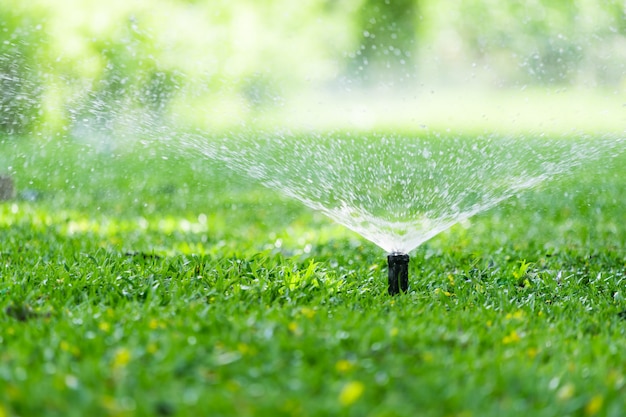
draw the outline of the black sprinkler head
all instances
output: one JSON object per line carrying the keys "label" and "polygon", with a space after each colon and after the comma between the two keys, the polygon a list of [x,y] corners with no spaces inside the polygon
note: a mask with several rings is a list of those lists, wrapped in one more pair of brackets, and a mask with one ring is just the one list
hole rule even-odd
{"label": "black sprinkler head", "polygon": [[408,290],[408,267],[410,258],[408,254],[397,252],[393,252],[388,255],[388,291],[389,295],[395,295]]}

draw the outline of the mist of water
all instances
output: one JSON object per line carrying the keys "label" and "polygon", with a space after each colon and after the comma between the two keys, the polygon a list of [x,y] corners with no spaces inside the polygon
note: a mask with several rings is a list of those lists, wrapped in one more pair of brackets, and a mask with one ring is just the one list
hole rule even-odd
{"label": "mist of water", "polygon": [[295,133],[288,130],[267,132],[253,130],[215,136],[200,132],[176,135],[171,148],[184,152],[197,152],[292,198],[344,225],[388,252],[407,253],[434,236],[459,222],[490,208],[508,198],[558,175],[569,172],[584,163],[617,155],[624,149],[625,138],[614,135],[595,137],[581,134],[552,138],[536,136],[490,134],[476,137],[434,133],[412,134],[366,133],[350,131]]}

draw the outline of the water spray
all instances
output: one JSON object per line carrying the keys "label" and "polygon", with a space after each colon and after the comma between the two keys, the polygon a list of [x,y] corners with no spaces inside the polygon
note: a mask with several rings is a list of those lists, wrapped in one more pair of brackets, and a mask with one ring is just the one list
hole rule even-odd
{"label": "water spray", "polygon": [[410,258],[408,254],[397,252],[393,252],[388,255],[388,291],[389,295],[395,295],[408,290],[408,267]]}

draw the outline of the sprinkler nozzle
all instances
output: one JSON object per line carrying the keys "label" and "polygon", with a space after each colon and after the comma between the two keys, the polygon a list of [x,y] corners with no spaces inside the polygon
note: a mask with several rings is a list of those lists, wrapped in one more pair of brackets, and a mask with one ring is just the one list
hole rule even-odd
{"label": "sprinkler nozzle", "polygon": [[408,254],[397,252],[393,252],[388,255],[388,291],[389,295],[395,295],[408,290],[408,267],[410,258]]}

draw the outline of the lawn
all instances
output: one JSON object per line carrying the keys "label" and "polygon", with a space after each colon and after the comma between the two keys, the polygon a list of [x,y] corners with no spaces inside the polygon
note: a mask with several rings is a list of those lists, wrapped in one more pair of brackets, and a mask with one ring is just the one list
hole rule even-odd
{"label": "lawn", "polygon": [[0,170],[11,172],[16,182],[17,198],[0,203],[0,416],[335,416],[623,416],[626,409],[626,251],[626,156],[596,161],[526,192],[435,237],[412,253],[409,294],[387,297],[385,252],[353,233],[295,202],[193,154],[172,154],[156,149],[98,151],[84,144],[13,138],[0,141]]}

